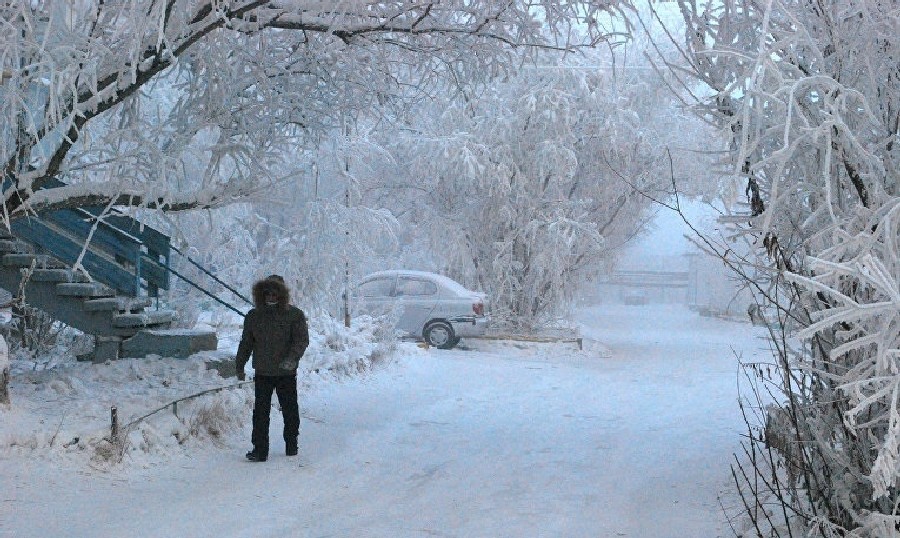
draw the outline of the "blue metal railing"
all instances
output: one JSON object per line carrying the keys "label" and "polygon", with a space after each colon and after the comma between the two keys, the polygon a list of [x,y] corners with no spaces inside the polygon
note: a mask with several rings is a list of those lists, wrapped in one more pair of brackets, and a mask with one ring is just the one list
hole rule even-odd
{"label": "blue metal railing", "polygon": [[55,210],[14,220],[11,224],[12,233],[70,266],[79,260],[86,271],[96,280],[111,287],[122,295],[158,297],[160,290],[169,290],[171,274],[175,276],[227,308],[243,316],[245,313],[171,266],[173,251],[247,304],[252,305],[252,301],[224,282],[207,269],[172,245],[168,236],[130,217],[113,210],[105,213],[101,207]]}
{"label": "blue metal railing", "polygon": [[145,240],[148,233],[161,234],[147,227],[140,231],[137,221],[129,219],[134,225],[132,230],[122,230],[103,219],[99,223],[91,222],[94,218],[90,211],[82,209],[64,209],[45,213],[39,216],[33,215],[13,220],[10,232],[69,265],[79,262],[94,279],[111,287],[122,294],[132,296],[146,295],[154,297],[159,295],[159,291],[169,289],[169,272],[166,267],[170,253],[168,245],[157,241],[152,246]]}

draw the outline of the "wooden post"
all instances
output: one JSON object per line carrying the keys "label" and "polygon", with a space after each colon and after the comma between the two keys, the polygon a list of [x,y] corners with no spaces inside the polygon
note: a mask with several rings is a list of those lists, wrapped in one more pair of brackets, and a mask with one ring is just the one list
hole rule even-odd
{"label": "wooden post", "polygon": [[176,401],[172,404],[173,413],[177,418],[178,416],[178,408],[177,406],[178,402]]}
{"label": "wooden post", "polygon": [[8,364],[4,364],[0,369],[0,404],[6,405],[10,403],[9,391],[10,369]]}
{"label": "wooden post", "polygon": [[117,413],[117,409],[114,405],[111,409],[111,439],[114,443],[119,441],[119,429]]}

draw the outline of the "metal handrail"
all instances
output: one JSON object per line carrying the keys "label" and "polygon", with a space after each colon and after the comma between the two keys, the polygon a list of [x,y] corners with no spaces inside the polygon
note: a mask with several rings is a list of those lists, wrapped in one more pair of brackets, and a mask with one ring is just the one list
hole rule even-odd
{"label": "metal handrail", "polygon": [[199,269],[204,273],[214,279],[215,281],[223,286],[233,294],[252,306],[254,303],[235,289],[220,279],[218,277],[182,252],[176,247],[170,245],[170,248],[177,253],[182,256],[189,262]]}
{"label": "metal handrail", "polygon": [[[75,208],[61,211],[70,211],[87,221],[93,221],[106,232],[111,234],[117,240],[109,245],[93,242],[94,247],[89,250],[102,262],[101,268],[116,266],[129,276],[133,275],[133,284],[126,289],[117,285],[117,289],[125,294],[139,296],[142,289],[148,289],[152,286],[168,289],[168,278],[163,282],[158,278],[153,278],[153,274],[160,276],[170,273],[237,314],[244,316],[244,312],[171,267],[169,251],[173,251],[184,258],[203,273],[251,306],[253,302],[169,242],[169,237],[149,227],[165,244],[165,251],[158,251],[148,242],[93,213],[87,208]],[[51,214],[44,217],[30,217],[36,222],[40,222],[43,227],[60,237],[68,237],[71,242],[81,239],[70,235],[74,231],[63,221],[57,222]],[[111,258],[121,256],[134,264],[132,269]],[[41,246],[57,256],[63,256],[52,249],[45,241]],[[141,284],[146,277],[147,288]],[[60,230],[66,230],[62,236]],[[130,217],[120,216],[125,218],[134,220]]]}
{"label": "metal handrail", "polygon": [[216,387],[201,391],[197,393],[182,397],[168,403],[132,420],[123,426],[120,430],[115,422],[111,425],[112,437],[115,437],[117,431],[127,430],[142,421],[170,407],[173,409],[173,413],[177,416],[177,403],[193,399],[201,396],[226,390],[240,387],[255,382],[251,379],[224,386]]}
{"label": "metal handrail", "polygon": [[[200,285],[171,267],[168,259],[163,266],[166,270],[183,281],[229,309],[244,317],[246,314],[230,303],[220,298]],[[183,256],[200,269],[206,274],[210,276],[240,298],[252,305],[252,303],[231,287],[224,283],[217,277],[194,261],[189,258],[173,247],[171,248]],[[142,255],[145,257],[150,257],[145,254]]]}

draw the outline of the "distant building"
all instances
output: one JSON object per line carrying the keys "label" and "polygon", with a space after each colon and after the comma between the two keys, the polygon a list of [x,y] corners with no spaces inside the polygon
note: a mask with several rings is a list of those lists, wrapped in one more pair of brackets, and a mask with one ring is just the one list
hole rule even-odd
{"label": "distant building", "polygon": [[595,303],[608,303],[637,305],[658,303],[671,304],[685,304],[703,314],[740,317],[747,316],[748,309],[754,302],[751,294],[719,259],[698,252],[682,255],[629,257],[623,260],[612,272],[599,282],[596,295],[585,300]]}
{"label": "distant building", "polygon": [[599,283],[599,290],[596,303],[618,303],[635,305],[653,303],[688,303],[689,267],[687,257],[680,255],[651,255],[638,257],[627,257],[616,266],[615,270]]}

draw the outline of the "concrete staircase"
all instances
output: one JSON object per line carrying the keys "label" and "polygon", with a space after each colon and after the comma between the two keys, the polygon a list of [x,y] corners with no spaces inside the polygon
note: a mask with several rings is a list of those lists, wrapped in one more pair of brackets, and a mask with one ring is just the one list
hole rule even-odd
{"label": "concrete staircase", "polygon": [[94,281],[48,253],[45,245],[35,245],[24,241],[7,232],[0,232],[0,286],[16,296],[24,283],[25,302],[58,320],[95,337],[95,349],[91,354],[78,359],[100,362],[126,357],[139,357],[150,355],[185,357],[199,351],[217,349],[216,332],[208,331],[171,330],[171,324],[176,318],[176,312],[169,310],[150,310],[153,300],[149,297],[137,297],[125,294],[103,283]]}

